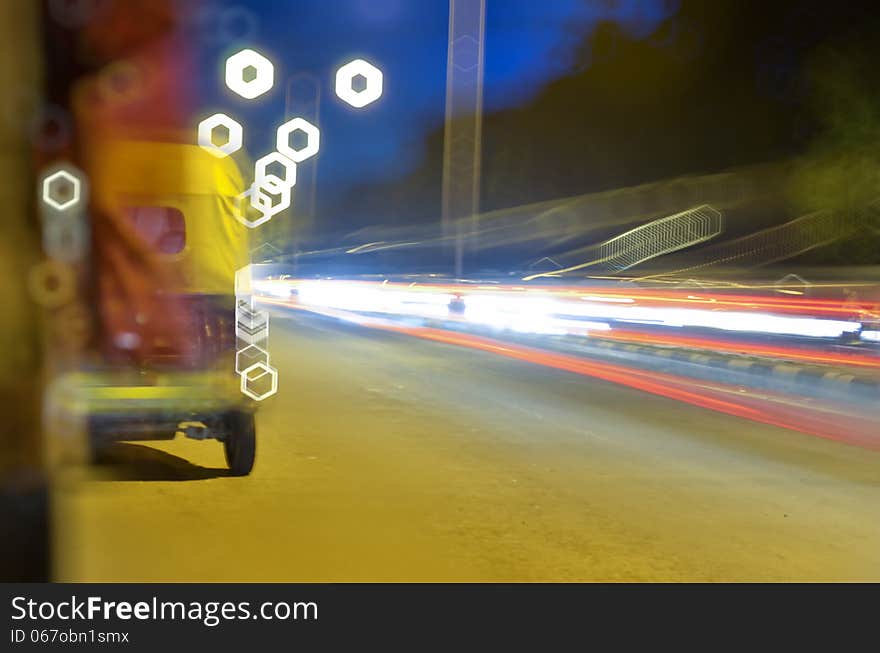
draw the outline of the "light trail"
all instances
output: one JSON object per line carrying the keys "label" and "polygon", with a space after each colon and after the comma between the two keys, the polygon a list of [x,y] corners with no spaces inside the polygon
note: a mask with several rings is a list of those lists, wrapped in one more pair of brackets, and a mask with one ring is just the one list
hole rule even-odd
{"label": "light trail", "polygon": [[454,319],[522,331],[528,323],[543,324],[538,333],[572,333],[573,321],[654,326],[668,328],[695,328],[733,332],[833,339],[849,334],[856,336],[863,326],[862,319],[870,320],[878,316],[874,305],[845,303],[826,299],[784,298],[681,292],[676,293],[576,287],[471,286],[462,284],[430,284],[333,280],[269,281],[258,282],[257,287],[265,294],[284,297],[296,290],[300,303],[341,309],[435,318],[444,316],[444,307],[455,299],[461,307]]}
{"label": "light trail", "polygon": [[600,379],[730,415],[860,447],[880,450],[880,436],[876,432],[876,422],[831,408],[792,402],[790,397],[767,393],[758,396],[747,393],[742,388],[719,383],[697,382],[669,374],[632,369],[611,363],[589,360],[566,354],[546,351],[476,335],[429,327],[404,325],[382,318],[337,309],[301,305],[289,300],[264,297],[262,301],[280,306],[313,312],[370,328],[403,334],[446,344],[471,348],[542,366]]}
{"label": "light trail", "polygon": [[[402,282],[383,282],[385,289],[405,288],[411,292],[459,294],[472,293],[475,289],[520,296],[537,294],[566,299],[587,299],[595,301],[625,301],[644,306],[665,306],[671,303],[683,307],[695,307],[730,308],[751,311],[769,311],[789,314],[822,315],[844,317],[851,317],[863,314],[880,318],[880,299],[846,303],[834,299],[795,297],[791,296],[781,297],[724,293],[708,293],[701,289],[684,289],[678,290],[639,288],[616,288],[581,286],[560,286],[484,285]],[[375,281],[346,280],[291,280],[286,282],[291,289],[314,284],[324,284],[342,286],[352,289],[366,288],[378,285]],[[270,286],[282,281],[261,282]]]}

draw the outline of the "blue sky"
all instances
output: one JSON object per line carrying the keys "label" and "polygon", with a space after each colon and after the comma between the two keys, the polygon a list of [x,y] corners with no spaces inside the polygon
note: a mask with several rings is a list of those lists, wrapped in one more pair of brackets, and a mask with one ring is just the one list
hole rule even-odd
{"label": "blue sky", "polygon": [[[202,75],[198,83],[206,114],[220,109],[240,119],[245,127],[245,145],[255,158],[272,149],[274,129],[285,117],[285,80],[294,74],[305,72],[315,76],[321,84],[320,122],[323,145],[318,159],[301,165],[318,165],[319,197],[327,192],[340,193],[360,183],[386,180],[410,171],[422,158],[421,144],[426,133],[443,123],[448,27],[448,4],[446,0],[233,0],[211,4],[201,33]],[[583,34],[600,19],[615,19],[634,36],[645,36],[675,8],[666,0],[487,0],[484,81],[484,110],[491,111],[526,102],[546,84],[570,71],[570,57]],[[276,68],[276,88],[256,101],[244,100],[223,89],[222,64],[227,55],[249,46],[272,58]],[[359,56],[382,68],[385,78],[384,98],[363,109],[353,110],[334,96],[332,82],[336,67]],[[212,27],[225,10],[226,16],[241,17],[230,25],[245,37],[218,40]]]}

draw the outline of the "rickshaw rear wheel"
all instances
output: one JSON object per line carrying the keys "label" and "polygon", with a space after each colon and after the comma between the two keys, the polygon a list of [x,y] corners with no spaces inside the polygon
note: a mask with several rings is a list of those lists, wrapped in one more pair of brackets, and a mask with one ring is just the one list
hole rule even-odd
{"label": "rickshaw rear wheel", "polygon": [[223,442],[226,461],[232,475],[241,476],[250,474],[254,465],[256,445],[255,428],[255,418],[253,413],[242,411],[233,411],[225,417],[226,436]]}

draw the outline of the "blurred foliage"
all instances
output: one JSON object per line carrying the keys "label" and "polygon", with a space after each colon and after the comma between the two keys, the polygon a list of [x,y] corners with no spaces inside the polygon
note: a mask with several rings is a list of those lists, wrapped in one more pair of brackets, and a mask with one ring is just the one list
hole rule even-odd
{"label": "blurred foliage", "polygon": [[809,98],[811,113],[819,129],[805,154],[799,158],[787,191],[793,205],[800,210],[824,208],[836,211],[856,230],[855,235],[834,243],[797,260],[807,264],[880,264],[880,230],[877,210],[880,206],[880,76],[877,64],[880,59],[880,47],[876,38],[880,20],[873,18],[858,23],[842,37],[827,43],[813,53],[807,68],[807,75],[811,91]]}
{"label": "blurred foliage", "polygon": [[877,77],[877,63],[880,59],[877,49],[860,43],[857,48],[851,44],[846,50],[826,49],[818,54],[811,69],[812,93],[811,98],[816,116],[822,129],[794,173],[790,192],[793,200],[800,208],[808,209],[818,207],[851,210],[864,206],[880,197],[880,86]]}

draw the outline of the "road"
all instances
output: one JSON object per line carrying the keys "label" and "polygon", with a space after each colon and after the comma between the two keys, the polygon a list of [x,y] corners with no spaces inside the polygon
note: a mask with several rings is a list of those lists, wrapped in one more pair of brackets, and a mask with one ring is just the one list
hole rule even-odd
{"label": "road", "polygon": [[86,478],[58,485],[55,506],[56,576],[65,581],[761,581],[880,580],[880,454],[714,412],[590,378],[454,346],[369,330],[302,313],[274,316],[269,346],[280,376],[279,395],[266,401],[258,417],[258,460],[252,477],[227,478],[219,443],[185,440],[145,444],[118,444]]}

